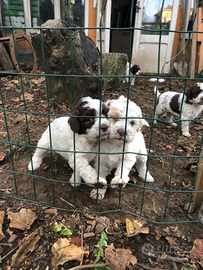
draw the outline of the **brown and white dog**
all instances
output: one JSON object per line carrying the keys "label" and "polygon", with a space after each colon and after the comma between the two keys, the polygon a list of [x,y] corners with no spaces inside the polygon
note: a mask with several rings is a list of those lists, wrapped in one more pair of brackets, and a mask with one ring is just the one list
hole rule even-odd
{"label": "brown and white dog", "polygon": [[[189,126],[190,120],[195,119],[201,112],[203,108],[203,83],[196,83],[186,90],[184,97],[183,93],[173,92],[168,91],[162,94],[158,90],[155,86],[154,91],[157,96],[157,104],[155,114],[156,119],[162,114],[166,112],[166,118],[167,122],[172,122],[173,116],[180,117],[181,104],[182,104],[181,121],[181,128],[182,134],[185,136],[192,136],[189,132]],[[177,123],[169,123],[172,125],[177,126]],[[157,124],[157,120],[155,120],[154,123]],[[182,102],[183,99],[183,104]]]}
{"label": "brown and white dog", "polygon": [[[73,170],[74,171],[70,179],[71,184],[79,185],[83,179],[87,183],[93,184],[97,183],[97,173],[94,168],[89,163],[94,160],[96,156],[96,154],[90,152],[96,152],[98,147],[99,139],[104,140],[109,136],[109,120],[103,116],[107,116],[108,109],[104,103],[97,99],[93,99],[89,97],[85,97],[80,99],[75,108],[75,117],[61,117],[56,119],[51,123],[50,128],[48,127],[43,134],[37,145],[37,148],[28,166],[28,170],[36,170],[41,164],[47,148],[47,150],[52,149],[66,159]],[[99,183],[106,184],[106,179],[99,178]],[[100,103],[101,105],[101,115],[102,117],[99,121],[100,109]],[[74,138],[75,140],[75,150],[74,147]],[[51,134],[51,143],[50,140],[50,132]]]}

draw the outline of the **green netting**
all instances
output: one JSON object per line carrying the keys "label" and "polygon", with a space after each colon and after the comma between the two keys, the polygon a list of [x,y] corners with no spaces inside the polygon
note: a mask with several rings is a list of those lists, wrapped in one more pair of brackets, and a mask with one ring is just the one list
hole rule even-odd
{"label": "green netting", "polygon": [[[73,113],[67,116],[75,116],[75,87],[74,78],[81,77],[87,77],[89,76],[75,74],[74,69],[74,60],[72,48],[72,33],[70,33],[72,75],[56,74],[47,74],[46,63],[44,55],[43,36],[40,18],[40,0],[37,1],[37,10],[39,27],[34,27],[40,31],[42,50],[43,62],[43,66],[45,73],[41,74],[29,74],[29,76],[44,76],[46,85],[47,107],[47,113],[32,112],[28,110],[24,91],[23,78],[27,73],[22,72],[17,47],[14,39],[15,50],[19,69],[20,89],[22,93],[24,110],[20,110],[6,109],[2,90],[0,87],[1,102],[0,111],[3,112],[7,136],[7,140],[0,139],[0,143],[9,147],[11,163],[10,164],[10,169],[4,169],[0,168],[0,171],[9,173],[7,175],[12,175],[15,188],[15,195],[11,196],[0,192],[0,196],[15,199],[37,203],[49,207],[53,207],[72,212],[76,211],[81,212],[97,213],[101,214],[119,212],[129,214],[143,219],[147,221],[154,222],[143,214],[144,201],[146,196],[146,191],[164,192],[166,195],[166,199],[163,214],[159,222],[168,224],[190,222],[200,222],[200,220],[188,220],[189,208],[192,202],[194,194],[203,191],[195,191],[195,186],[199,160],[202,156],[200,155],[203,141],[203,138],[199,147],[198,156],[178,156],[177,153],[178,142],[180,133],[180,127],[181,121],[188,121],[179,119],[174,121],[178,123],[178,130],[173,155],[155,155],[151,153],[151,147],[154,128],[153,123],[151,127],[148,154],[148,158],[158,158],[162,159],[167,158],[172,159],[168,188],[164,189],[148,187],[146,181],[146,177],[143,185],[128,183],[129,186],[133,186],[142,191],[142,197],[139,214],[122,210],[122,188],[120,188],[117,209],[113,210],[107,208],[103,211],[99,210],[98,191],[97,186],[97,200],[92,202],[95,206],[95,211],[89,211],[77,209],[77,200],[76,185],[74,188],[74,209],[64,208],[60,208],[56,206],[55,189],[58,183],[68,184],[69,181],[56,180],[54,174],[53,152],[56,150],[60,153],[61,149],[53,149],[51,144],[50,156],[51,158],[51,177],[47,178],[36,174],[32,167],[32,173],[20,172],[15,170],[14,160],[12,146],[28,146],[30,159],[32,161],[32,153],[36,146],[32,144],[28,119],[28,115],[37,115],[48,119],[48,125],[50,126],[51,121],[50,117],[57,116],[64,116],[59,114],[54,114],[50,112],[50,103],[48,81],[48,77],[52,76],[59,77],[68,77],[72,78],[73,99],[72,101],[73,107]],[[114,77],[118,76],[107,76],[102,73],[102,31],[111,29],[118,30],[130,30],[130,38],[129,59],[131,59],[132,53],[132,42],[134,30],[138,31],[159,32],[158,66],[157,78],[157,87],[159,84],[159,79],[162,78],[173,80],[179,79],[185,81],[184,90],[185,95],[186,88],[189,78],[189,64],[186,78],[174,77],[160,76],[165,65],[175,58],[169,59],[162,67],[160,66],[161,44],[162,35],[170,31],[162,27],[162,23],[160,18],[160,25],[159,29],[152,29],[134,28],[133,23],[133,8],[136,1],[132,1],[131,5],[130,20],[130,27],[126,28],[106,28],[102,26],[103,15],[101,13],[100,22],[100,26],[96,28],[100,34],[100,66],[101,74],[93,77],[100,77],[100,113],[99,120],[101,125],[102,114],[101,112],[102,84],[103,78]],[[174,164],[176,159],[184,159],[197,157],[197,164],[194,183],[193,190],[175,190],[171,189],[173,170],[174,172]],[[185,216],[183,220],[169,221],[165,222],[166,213],[169,201],[169,196],[174,193],[180,194],[185,193],[191,194],[189,206]],[[11,141],[7,117],[8,112],[16,113],[20,113],[25,115],[27,135],[28,137],[28,145],[24,143]],[[48,204],[38,200],[38,196],[36,188],[36,179],[41,179],[50,182],[52,186],[52,203]],[[32,177],[34,199],[25,199],[19,194],[16,176],[23,177],[23,176]],[[2,26],[3,29],[11,30],[13,35],[14,30],[19,28],[12,25],[11,16],[13,8],[13,2],[8,0],[3,6],[6,15],[9,15],[11,26]],[[107,153],[100,152],[100,144],[98,144],[98,152],[90,152],[98,154],[98,178],[99,180],[100,160],[100,156]],[[129,100],[130,94],[130,70],[128,75],[119,76],[123,78],[128,77],[127,96]],[[154,122],[154,118],[157,100],[155,95],[153,117],[147,117],[144,119]],[[70,1],[68,1],[68,6],[69,30],[76,29],[71,26],[70,15]],[[191,53],[191,34],[196,31],[186,31],[189,35],[189,44]],[[75,133],[73,133],[74,145],[74,156],[80,151],[76,151],[75,140]],[[123,164],[125,153],[125,141],[124,139],[122,159]],[[163,0],[160,13],[161,18],[165,1]],[[49,133],[50,143],[52,136],[50,128]],[[128,114],[128,106],[127,104],[126,115],[126,119]],[[194,119],[193,121],[202,121],[202,119]],[[146,76],[139,75],[140,78],[146,78]],[[181,112],[182,114],[183,99],[181,105]],[[9,75],[17,75],[14,73],[10,72]],[[127,120],[124,128],[127,129]],[[148,169],[149,159],[147,160],[147,167]],[[123,172],[123,166],[121,172],[121,179]],[[198,9],[194,12],[197,16]],[[166,121],[160,120],[160,122],[167,123]],[[76,178],[74,171],[74,183]],[[105,0],[101,6],[105,5]],[[85,182],[80,184],[87,185]],[[199,5],[199,1],[197,1],[197,6]],[[63,28],[54,28],[59,30]],[[87,153],[82,150],[81,153]],[[22,29],[29,29],[25,27]],[[181,32],[179,31],[172,31],[174,32]],[[139,153],[132,153],[139,155]],[[82,27],[80,29],[86,29]],[[47,27],[46,29],[51,29]],[[179,52],[176,56],[180,54]],[[153,76],[148,76],[150,78]]]}

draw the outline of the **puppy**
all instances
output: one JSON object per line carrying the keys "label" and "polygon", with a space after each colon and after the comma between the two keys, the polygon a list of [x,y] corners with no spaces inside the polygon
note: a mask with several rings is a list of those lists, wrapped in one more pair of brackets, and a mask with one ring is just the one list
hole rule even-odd
{"label": "puppy", "polygon": [[[97,183],[97,173],[90,163],[95,158],[96,154],[92,153],[98,151],[98,139],[105,140],[109,134],[109,120],[104,117],[99,121],[100,105],[100,100],[89,98],[91,97],[85,97],[80,99],[75,108],[75,117],[61,117],[53,121],[50,126],[51,133],[48,127],[37,144],[37,148],[28,166],[28,170],[36,170],[41,164],[46,151],[46,150],[40,148],[52,149],[58,153],[68,161],[70,166],[74,172],[71,177],[70,181],[74,187],[74,184],[79,185],[82,179],[87,183],[93,184]],[[101,116],[107,116],[108,109],[102,101],[101,106]],[[106,184],[106,180],[100,178],[98,182],[102,184]],[[75,150],[74,147],[74,137],[75,139]],[[50,140],[50,132],[51,134],[51,143]]]}
{"label": "puppy", "polygon": [[[129,62],[127,62],[126,69],[126,75],[129,76],[129,75],[133,76],[141,74],[140,67],[137,65],[132,65],[131,63],[131,68]],[[130,77],[131,86],[132,85],[134,85],[135,79],[135,77]],[[129,78],[127,77],[123,79],[123,83],[126,83],[124,82],[128,83]],[[130,73],[129,71],[130,68]]]}
{"label": "puppy", "polygon": [[[130,171],[135,164],[140,177],[144,180],[146,175],[146,182],[153,182],[154,179],[147,170],[146,164],[147,160],[147,152],[143,135],[141,132],[141,127],[144,125],[149,126],[148,124],[142,117],[141,109],[133,102],[129,100],[128,105],[128,109],[127,120],[126,118],[127,100],[124,96],[120,96],[117,100],[111,100],[106,103],[109,109],[108,113],[110,125],[110,131],[109,138],[106,140],[101,142],[100,147],[100,152],[108,154],[100,154],[100,168],[99,175],[104,179],[108,176],[113,169],[116,169],[114,178],[111,181],[112,187],[116,187],[116,185],[121,184],[124,186],[128,183],[129,179],[129,175]],[[106,187],[99,189],[98,190],[98,199],[101,200],[105,197]],[[97,199],[97,189],[93,189],[90,194],[93,199]],[[94,165],[95,168],[98,172],[98,159],[96,159]],[[116,117],[124,117],[120,119]]]}
{"label": "puppy", "polygon": [[[196,83],[186,90],[185,94],[183,97],[183,93],[171,92],[166,92],[162,94],[161,95],[156,87],[154,89],[155,95],[157,95],[157,100],[158,100],[156,109],[155,114],[155,118],[158,119],[158,117],[162,114],[166,112],[166,118],[167,122],[172,122],[173,115],[180,118],[181,103],[182,107],[181,120],[187,120],[189,121],[181,121],[181,130],[183,135],[186,136],[192,136],[189,132],[189,125],[190,121],[189,120],[194,119],[200,114],[203,108],[203,83]],[[177,124],[175,123],[171,123],[171,125],[177,126]],[[155,120],[154,123],[157,124],[157,120]],[[182,102],[183,99],[183,104]]]}

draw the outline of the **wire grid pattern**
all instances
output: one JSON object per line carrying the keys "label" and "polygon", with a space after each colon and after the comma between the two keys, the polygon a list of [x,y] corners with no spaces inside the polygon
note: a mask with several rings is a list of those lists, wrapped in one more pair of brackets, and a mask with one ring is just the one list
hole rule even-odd
{"label": "wire grid pattern", "polygon": [[[71,55],[72,75],[65,75],[47,74],[44,53],[42,29],[40,19],[40,1],[38,0],[38,19],[39,27],[33,27],[40,31],[41,38],[43,62],[45,74],[29,74],[29,76],[44,76],[46,84],[47,104],[47,113],[32,112],[28,111],[26,101],[23,84],[23,75],[27,75],[27,73],[20,72],[19,75],[21,83],[21,89],[23,98],[24,110],[17,110],[7,109],[6,110],[1,87],[0,92],[2,104],[0,111],[4,112],[4,117],[7,134],[7,141],[0,140],[0,143],[8,145],[10,149],[11,165],[11,169],[0,169],[1,170],[13,176],[13,178],[15,189],[15,196],[11,196],[0,193],[0,196],[4,196],[16,199],[37,203],[49,207],[55,207],[55,203],[54,184],[61,183],[67,183],[67,181],[54,180],[53,165],[53,160],[52,155],[54,150],[61,151],[57,149],[53,149],[50,151],[51,157],[51,169],[52,175],[50,179],[34,174],[34,170],[31,174],[16,171],[14,165],[12,147],[13,145],[24,146],[28,145],[21,143],[15,143],[11,141],[9,131],[6,112],[17,112],[25,115],[29,146],[30,159],[32,159],[32,151],[30,150],[37,148],[31,144],[28,120],[28,114],[39,115],[48,119],[49,127],[51,122],[50,117],[57,116],[63,116],[61,115],[50,113],[49,98],[49,92],[47,78],[49,76],[72,77],[73,101],[73,115],[67,115],[70,116],[74,116],[75,109],[74,105],[75,103],[74,88],[75,90],[74,79],[76,77],[88,77],[84,75],[83,76],[74,74],[73,56],[72,49],[72,41],[71,30],[70,33]],[[180,120],[173,121],[178,123],[178,131],[174,151],[174,155],[170,156],[156,156],[156,158],[172,158],[172,162],[168,189],[162,189],[146,187],[146,178],[143,186],[130,183],[127,185],[133,185],[142,190],[142,202],[140,206],[140,214],[137,214],[125,211],[120,208],[120,204],[122,199],[121,188],[119,194],[119,201],[117,210],[108,210],[101,212],[98,211],[98,198],[95,203],[96,208],[96,212],[89,211],[89,213],[97,213],[102,214],[114,212],[122,212],[153,222],[153,221],[143,216],[143,207],[146,190],[158,191],[167,193],[165,208],[161,223],[168,224],[190,222],[198,222],[201,220],[188,220],[189,209],[193,199],[195,192],[202,192],[200,191],[195,191],[196,178],[200,156],[200,152],[203,140],[201,140],[200,148],[198,156],[182,156],[179,158],[197,158],[197,164],[193,192],[186,190],[171,190],[171,183],[175,159],[179,157],[176,154],[180,129],[180,122],[185,120]],[[191,193],[190,202],[184,220],[176,222],[165,222],[166,211],[168,206],[169,197],[172,192],[177,193]],[[36,176],[39,179],[43,179],[52,183],[53,204],[45,204],[37,200],[35,181]],[[22,198],[18,193],[18,188],[16,180],[16,175],[25,175],[33,178],[34,201]],[[108,28],[102,27],[102,15],[101,13],[100,27],[98,27],[100,35],[100,41],[102,40],[102,29],[125,30],[130,30],[130,44],[129,59],[131,59],[132,46],[133,30],[142,31],[145,29],[141,28],[134,28],[132,22],[134,1],[132,0],[130,19],[130,28]],[[160,56],[162,31],[166,32],[171,30],[162,29],[162,24],[160,19],[160,30],[145,30],[159,32],[158,70],[157,78],[157,87],[160,77]],[[102,61],[100,61],[100,65],[101,75],[95,76],[100,78],[100,98],[102,95],[102,78],[108,78],[109,76],[102,74]],[[76,203],[77,199],[76,194],[76,187],[74,187],[74,209],[62,209],[64,210],[71,211],[86,212],[86,211],[76,209]],[[153,125],[152,123],[148,155],[150,157],[154,157],[150,152],[152,140],[153,129]],[[185,93],[186,88],[189,77],[189,64],[186,78],[178,78],[181,80],[185,80],[184,93]],[[124,75],[119,77],[129,77],[128,86],[127,97],[129,100],[130,88],[130,73],[128,76]],[[12,30],[12,36],[14,30],[19,27],[9,26],[2,26],[3,29],[8,29]],[[15,50],[19,69],[21,70],[16,43],[15,46]],[[195,31],[187,31],[189,34],[189,47],[191,53],[191,34]],[[70,1],[68,1],[68,17],[70,19]],[[102,44],[100,43],[100,60],[102,60]],[[161,19],[164,5],[164,0],[162,0],[161,14],[160,17]],[[156,96],[155,98],[153,116],[155,115],[156,101]],[[98,153],[99,158],[102,153],[100,151],[100,145],[98,145]],[[75,27],[71,27],[71,23],[69,19],[69,30],[75,29]],[[178,79],[165,76],[160,78],[171,79]],[[10,15],[9,7],[9,0],[7,1],[8,13]],[[51,143],[51,128],[49,130],[50,141]],[[125,143],[123,144],[123,158],[125,154],[124,150]],[[154,121],[154,118],[144,118],[146,119]],[[139,75],[140,78],[146,78],[146,76]],[[10,16],[10,24],[12,25],[11,16]],[[195,17],[197,16],[197,9],[195,12]],[[197,7],[200,2],[197,0]],[[101,120],[101,110],[100,112],[100,122]],[[128,107],[125,115],[127,116]],[[176,33],[181,31],[172,31]],[[114,78],[119,76],[110,76]],[[31,29],[25,27],[23,29]],[[88,28],[92,30],[96,28]],[[61,28],[53,28],[56,29],[63,29]],[[11,72],[10,74],[17,75]],[[103,0],[103,6],[105,1]],[[85,29],[83,26],[81,29]],[[147,168],[148,166],[148,160],[147,162]],[[51,29],[47,27],[46,29]],[[162,122],[166,121],[160,120]]]}

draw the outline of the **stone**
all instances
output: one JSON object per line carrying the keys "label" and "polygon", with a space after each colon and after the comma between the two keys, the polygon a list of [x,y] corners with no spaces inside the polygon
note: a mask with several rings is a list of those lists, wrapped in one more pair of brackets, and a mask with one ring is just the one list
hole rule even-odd
{"label": "stone", "polygon": [[[105,75],[108,76],[126,75],[126,66],[128,57],[127,54],[121,53],[105,53],[104,52],[103,57],[105,68]],[[111,77],[107,78],[104,78],[104,89],[109,90],[117,89],[119,87],[123,80],[123,77]]]}
{"label": "stone", "polygon": [[189,202],[185,204],[184,209],[185,210],[187,211],[189,206],[189,203],[190,205],[190,207],[188,213],[193,213],[194,212],[196,208],[196,204],[193,202],[192,201],[191,205],[190,202]]}
{"label": "stone", "polygon": [[[102,84],[101,79],[96,76],[101,75],[100,68],[100,52],[92,40],[85,35],[84,31],[75,25],[70,25],[76,29],[69,29],[69,25],[68,22],[60,20],[49,20],[42,25],[42,27],[50,27],[52,29],[42,29],[42,35],[44,56],[44,60],[43,60],[41,36],[40,31],[32,29],[30,32],[33,46],[36,52],[38,61],[41,71],[45,72],[45,74],[51,74],[59,76],[47,76],[49,98],[54,98],[56,102],[60,102],[65,101],[69,107],[72,107],[73,101],[77,102],[81,97],[90,96],[93,98],[99,98]],[[74,78],[70,76],[71,75],[77,75]],[[62,75],[69,75],[68,78]],[[104,69],[104,64],[102,66]],[[55,29],[60,28],[62,29]]]}

